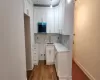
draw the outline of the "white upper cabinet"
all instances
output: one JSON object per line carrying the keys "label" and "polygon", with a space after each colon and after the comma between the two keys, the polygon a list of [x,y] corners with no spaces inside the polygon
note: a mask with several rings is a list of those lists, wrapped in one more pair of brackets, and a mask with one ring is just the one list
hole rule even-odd
{"label": "white upper cabinet", "polygon": [[55,33],[59,33],[59,23],[58,25],[59,21],[59,7],[58,6],[54,8],[54,25]]}
{"label": "white upper cabinet", "polygon": [[54,8],[49,8],[49,10],[47,12],[47,33],[59,33],[59,24],[58,26],[59,19],[58,21],[59,16],[58,11],[58,7],[52,7]]}
{"label": "white upper cabinet", "polygon": [[54,9],[53,8],[49,8],[47,11],[47,33],[55,33],[54,22],[55,24],[54,20],[55,16],[54,18]]}
{"label": "white upper cabinet", "polygon": [[32,14],[30,13],[34,13],[32,11],[34,10],[30,10],[33,8],[33,4],[31,0],[24,0],[24,13],[29,16]]}
{"label": "white upper cabinet", "polygon": [[29,15],[29,4],[27,0],[24,0],[24,13],[27,15]]}
{"label": "white upper cabinet", "polygon": [[61,0],[61,2],[60,2],[58,11],[59,17],[58,16],[59,22],[58,21],[59,28],[59,33],[62,34],[62,30],[64,25],[64,8],[63,1],[65,0]]}
{"label": "white upper cabinet", "polygon": [[36,34],[38,29],[37,24],[38,22],[42,22],[42,21],[47,23],[47,33],[59,33],[65,35],[69,35],[73,34],[73,30],[74,18],[74,0],[69,0],[69,2],[66,0],[60,0],[60,2],[59,6],[53,7],[54,8],[47,7],[49,8],[44,8],[36,7],[34,11],[34,30],[36,31],[34,31]]}
{"label": "white upper cabinet", "polygon": [[73,28],[74,24],[73,26],[74,22],[74,0],[70,0],[70,2],[69,2],[66,0],[65,1],[63,4],[64,4],[64,25],[62,30],[63,30],[62,34],[65,35],[69,35],[73,34]]}
{"label": "white upper cabinet", "polygon": [[40,8],[36,7],[34,9],[34,32],[37,33],[39,32],[37,31],[38,29],[37,23],[40,22],[46,22],[47,24],[47,33],[58,33],[58,29],[59,31],[58,26],[58,8],[42,8],[38,7]]}
{"label": "white upper cabinet", "polygon": [[[34,26],[34,33],[38,33],[38,24],[37,26],[38,22],[46,22],[48,26],[47,19],[47,10],[44,10],[44,8],[40,8],[36,7],[34,9],[34,24],[33,22]],[[48,30],[47,29],[47,31],[48,31]]]}
{"label": "white upper cabinet", "polygon": [[74,21],[73,23],[74,17],[74,0],[69,0],[71,2],[67,2],[69,1],[67,0],[61,0],[59,6],[59,10],[58,15],[59,13],[59,19],[58,23],[59,27],[59,33],[65,35],[69,35],[73,33],[73,27]]}

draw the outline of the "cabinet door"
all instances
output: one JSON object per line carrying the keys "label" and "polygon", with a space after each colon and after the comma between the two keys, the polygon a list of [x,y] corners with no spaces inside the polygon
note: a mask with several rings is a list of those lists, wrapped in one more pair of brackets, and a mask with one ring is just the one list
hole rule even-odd
{"label": "cabinet door", "polygon": [[46,64],[49,65],[50,63],[50,51],[47,47],[46,49]]}
{"label": "cabinet door", "polygon": [[33,63],[34,65],[38,65],[39,60],[38,57],[38,52],[37,51],[33,51]]}
{"label": "cabinet door", "polygon": [[38,60],[38,54],[35,50],[33,53],[33,60]]}
{"label": "cabinet door", "polygon": [[58,33],[59,33],[59,17],[58,19],[59,15],[58,11],[59,11],[58,7],[55,7],[54,10],[54,25],[55,31],[53,32]]}
{"label": "cabinet door", "polygon": [[62,0],[61,1],[59,5],[59,33],[61,34],[62,33],[63,23],[63,9]]}
{"label": "cabinet door", "polygon": [[58,61],[57,54],[56,52],[55,59],[55,63],[56,71],[58,71],[58,68],[57,65],[58,67],[57,63]]}
{"label": "cabinet door", "polygon": [[24,0],[24,13],[26,14],[27,2],[28,1]]}
{"label": "cabinet door", "polygon": [[72,62],[72,57],[70,53],[68,52],[62,52],[57,54],[59,55],[57,56],[58,60],[57,59],[58,65],[57,63],[58,67],[57,65],[58,69],[58,76],[64,77],[67,78],[68,76],[67,75],[71,76],[72,64],[71,60]]}
{"label": "cabinet door", "polygon": [[68,35],[73,34],[73,30],[74,22],[74,1],[70,1],[72,2],[68,5],[65,1],[66,5],[65,3],[65,8],[64,12],[65,10],[64,14],[65,12],[64,17],[65,17],[64,22],[63,34],[66,35]]}
{"label": "cabinet door", "polygon": [[46,51],[46,60],[47,64],[53,64],[54,62],[54,46],[47,46]]}
{"label": "cabinet door", "polygon": [[47,55],[47,60],[49,63],[53,63],[54,59],[53,60],[54,55],[53,57],[53,51],[49,49]]}
{"label": "cabinet door", "polygon": [[33,63],[34,65],[38,65],[39,60],[38,51],[38,44],[34,44],[33,47]]}
{"label": "cabinet door", "polygon": [[47,12],[47,33],[54,33],[54,9],[48,9]]}
{"label": "cabinet door", "polygon": [[53,47],[50,51],[51,58],[51,62],[54,63],[54,49]]}

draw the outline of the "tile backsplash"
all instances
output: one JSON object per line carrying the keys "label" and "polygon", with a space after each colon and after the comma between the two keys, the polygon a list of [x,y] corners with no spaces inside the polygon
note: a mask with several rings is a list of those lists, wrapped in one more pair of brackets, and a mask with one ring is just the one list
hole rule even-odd
{"label": "tile backsplash", "polygon": [[62,35],[54,33],[46,33],[48,34],[43,33],[39,34],[41,33],[35,33],[35,39],[34,37],[35,41],[35,43],[36,43],[40,46],[38,47],[39,51],[39,60],[45,60],[46,59],[45,52],[46,54],[45,50],[45,46],[46,48],[45,44],[50,42],[51,43],[60,43],[64,45],[65,47],[69,48],[69,40],[70,36],[68,35]]}
{"label": "tile backsplash", "polygon": [[43,33],[45,34],[41,33],[43,34],[35,33],[35,43],[41,44],[50,43],[48,42],[55,43],[61,43],[68,48],[69,48],[69,42],[70,36],[68,35],[61,35],[54,33],[46,33],[48,34]]}
{"label": "tile backsplash", "polygon": [[59,34],[51,33],[46,33],[48,34],[42,33],[43,34],[35,33],[35,39],[34,37],[35,41],[35,43],[36,43],[40,46],[38,47],[39,51],[39,60],[45,60],[46,59],[45,52],[46,54],[45,50],[45,46],[46,48],[45,44],[50,42],[53,43],[57,43],[61,42],[61,39]]}
{"label": "tile backsplash", "polygon": [[69,48],[69,42],[70,36],[68,35],[61,35],[61,42],[65,47]]}
{"label": "tile backsplash", "polygon": [[48,42],[55,43],[59,43],[61,40],[60,35],[55,33],[42,34],[36,33],[35,34],[35,43],[50,43]]}

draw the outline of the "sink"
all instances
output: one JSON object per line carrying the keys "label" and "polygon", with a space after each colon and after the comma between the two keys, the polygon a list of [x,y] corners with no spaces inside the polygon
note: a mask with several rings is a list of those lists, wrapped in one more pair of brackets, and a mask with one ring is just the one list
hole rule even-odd
{"label": "sink", "polygon": [[55,44],[53,43],[46,43],[49,44]]}

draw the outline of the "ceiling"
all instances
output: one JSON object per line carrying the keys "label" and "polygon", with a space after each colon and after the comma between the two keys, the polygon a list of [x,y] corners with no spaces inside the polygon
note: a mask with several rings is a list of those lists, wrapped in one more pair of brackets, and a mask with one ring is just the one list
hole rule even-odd
{"label": "ceiling", "polygon": [[34,4],[44,4],[48,5],[53,4],[51,5],[56,4],[60,1],[58,0],[33,0]]}

